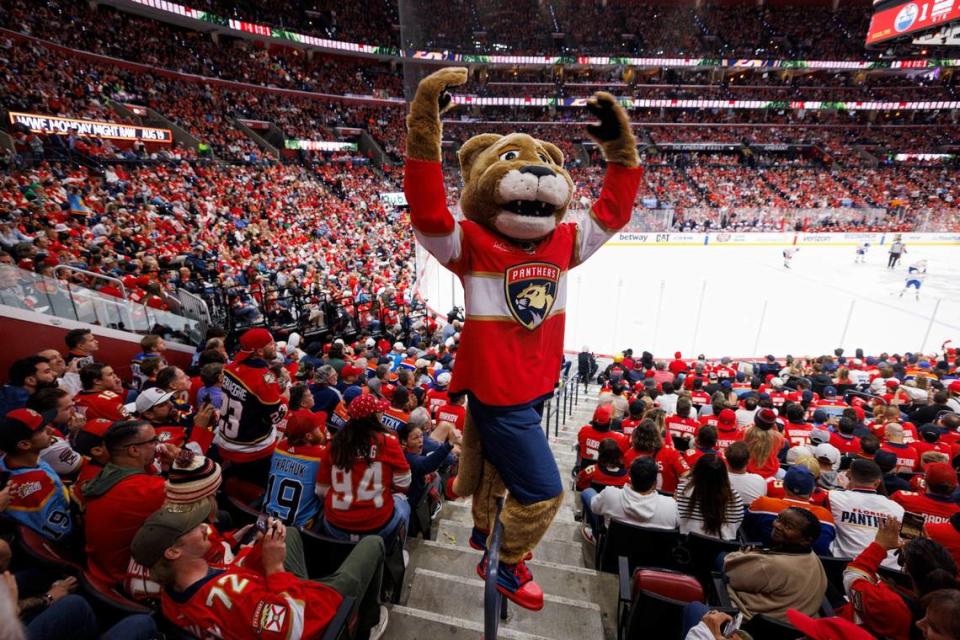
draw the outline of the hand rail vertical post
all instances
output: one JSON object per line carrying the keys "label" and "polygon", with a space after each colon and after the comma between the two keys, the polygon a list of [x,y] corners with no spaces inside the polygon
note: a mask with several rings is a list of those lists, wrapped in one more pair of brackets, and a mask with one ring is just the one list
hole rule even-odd
{"label": "hand rail vertical post", "polygon": [[500,546],[503,534],[503,528],[500,516],[504,501],[501,496],[496,502],[497,506],[492,535],[489,540],[487,558],[486,577],[484,589],[484,640],[494,640],[497,636],[499,621],[506,619],[508,614],[507,599],[502,596],[497,588],[497,580],[499,565]]}

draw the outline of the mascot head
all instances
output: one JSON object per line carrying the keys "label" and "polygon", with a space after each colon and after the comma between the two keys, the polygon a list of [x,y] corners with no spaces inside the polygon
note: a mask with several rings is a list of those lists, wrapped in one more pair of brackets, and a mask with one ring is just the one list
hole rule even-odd
{"label": "mascot head", "polygon": [[562,219],[574,192],[572,179],[563,167],[563,153],[554,145],[519,132],[507,135],[481,134],[469,139],[461,148],[459,156],[464,187],[460,204],[466,218],[493,229],[510,238],[525,241],[537,240],[550,234]]}

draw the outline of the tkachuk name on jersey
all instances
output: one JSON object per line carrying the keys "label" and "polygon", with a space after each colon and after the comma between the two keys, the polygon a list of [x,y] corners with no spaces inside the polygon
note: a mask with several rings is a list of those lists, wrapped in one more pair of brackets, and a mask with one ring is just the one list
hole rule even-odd
{"label": "tkachuk name on jersey", "polygon": [[284,456],[276,459],[274,463],[275,466],[275,470],[293,475],[301,476],[306,475],[307,465],[294,459]]}

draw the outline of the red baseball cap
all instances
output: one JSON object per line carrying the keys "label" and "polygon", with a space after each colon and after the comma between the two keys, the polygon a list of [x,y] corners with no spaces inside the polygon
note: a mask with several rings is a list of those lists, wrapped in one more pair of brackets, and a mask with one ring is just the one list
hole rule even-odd
{"label": "red baseball cap", "polygon": [[6,414],[3,420],[2,428],[6,429],[15,426],[24,426],[32,432],[36,432],[50,423],[55,418],[58,413],[56,409],[49,410],[41,414],[32,409],[25,408],[21,408],[10,411]]}
{"label": "red baseball cap", "polygon": [[326,425],[327,416],[326,412],[313,412],[308,409],[300,409],[290,413],[286,427],[285,432],[288,437],[300,437],[304,436],[318,428],[322,428]]}
{"label": "red baseball cap", "polygon": [[954,393],[960,393],[960,380],[953,380],[948,386],[948,391]]}
{"label": "red baseball cap", "polygon": [[246,351],[252,351],[263,348],[274,342],[274,338],[268,330],[264,328],[255,328],[247,331],[240,337],[239,342],[242,349]]}
{"label": "red baseball cap", "polygon": [[719,413],[718,418],[719,422],[723,424],[736,424],[736,413],[731,409],[724,409]]}
{"label": "red baseball cap", "polygon": [[612,404],[605,404],[596,408],[593,417],[593,422],[602,425],[607,425],[611,423],[613,410]]}
{"label": "red baseball cap", "polygon": [[807,637],[816,640],[875,640],[874,636],[852,622],[842,618],[834,617],[814,619],[795,609],[789,609],[786,614],[790,623]]}
{"label": "red baseball cap", "polygon": [[390,406],[389,403],[369,394],[358,396],[348,405],[348,412],[351,418],[356,419],[362,419],[384,411]]}
{"label": "red baseball cap", "polygon": [[102,439],[109,428],[113,423],[111,420],[103,418],[96,418],[89,420],[81,427],[80,431],[84,432]]}
{"label": "red baseball cap", "polygon": [[364,371],[363,369],[349,365],[345,365],[341,370],[340,376],[343,378],[350,376],[360,376]]}
{"label": "red baseball cap", "polygon": [[899,381],[895,379],[889,379],[885,381],[885,383],[886,387],[891,388],[893,388],[899,386]]}
{"label": "red baseball cap", "polygon": [[927,485],[946,485],[955,488],[958,484],[957,474],[950,464],[940,462],[927,464],[924,469],[925,473],[925,478]]}

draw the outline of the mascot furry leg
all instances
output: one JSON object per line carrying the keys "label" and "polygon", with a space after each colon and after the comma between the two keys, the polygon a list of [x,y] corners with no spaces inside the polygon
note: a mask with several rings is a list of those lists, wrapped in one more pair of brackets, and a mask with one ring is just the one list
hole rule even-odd
{"label": "mascot furry leg", "polygon": [[[560,370],[564,324],[566,272],[585,260],[629,221],[642,173],[629,120],[612,95],[598,92],[588,103],[588,110],[600,121],[586,128],[603,150],[607,168],[600,197],[582,222],[562,222],[575,189],[563,165],[563,154],[557,146],[521,133],[475,135],[458,151],[464,188],[460,204],[465,220],[456,220],[447,209],[441,161],[441,113],[453,103],[447,87],[465,84],[468,76],[465,68],[444,68],[423,79],[409,108],[404,186],[416,239],[442,264],[454,272],[464,284],[466,316],[450,392],[466,392],[469,398],[459,471],[453,490],[460,496],[473,496],[474,530],[470,545],[485,550],[495,511],[496,498],[508,492],[502,515],[504,530],[497,589],[517,604],[535,610],[543,607],[543,594],[523,562],[548,529],[562,502],[562,483],[536,407],[551,394]],[[486,572],[486,555],[477,568],[482,577]]]}

